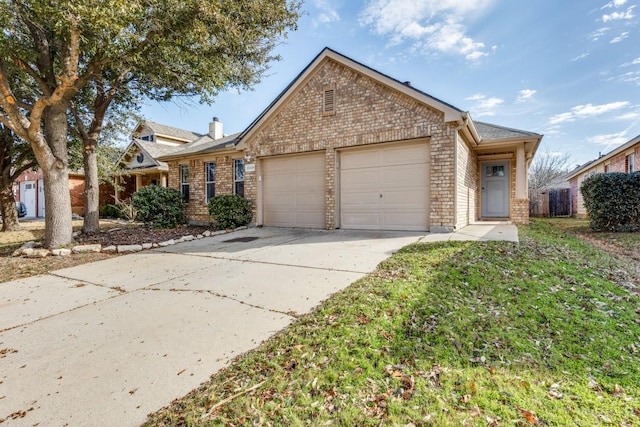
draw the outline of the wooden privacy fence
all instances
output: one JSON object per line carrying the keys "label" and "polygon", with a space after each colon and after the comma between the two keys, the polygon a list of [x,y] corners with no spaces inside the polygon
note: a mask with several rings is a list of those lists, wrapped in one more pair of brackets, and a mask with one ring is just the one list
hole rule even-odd
{"label": "wooden privacy fence", "polygon": [[571,205],[571,191],[568,187],[561,189],[553,189],[542,192],[536,195],[532,195],[530,201],[530,216],[558,217],[563,216],[572,216]]}

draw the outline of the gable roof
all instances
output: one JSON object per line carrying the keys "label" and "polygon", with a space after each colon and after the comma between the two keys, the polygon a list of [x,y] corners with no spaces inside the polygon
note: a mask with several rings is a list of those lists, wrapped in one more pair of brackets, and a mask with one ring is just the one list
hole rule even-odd
{"label": "gable roof", "polygon": [[571,179],[583,172],[606,161],[611,158],[632,147],[637,144],[640,144],[640,134],[625,143],[602,156],[597,159],[592,160],[577,168],[569,175],[567,179]]}
{"label": "gable roof", "polygon": [[167,155],[182,148],[184,146],[173,146],[155,143],[155,142],[133,139],[125,149],[119,158],[117,163],[122,162],[131,151],[133,147],[135,147],[144,154],[147,159],[151,160],[155,166],[146,165],[139,168],[130,168],[133,169],[142,169],[152,167],[168,168],[167,164],[157,159],[163,155]]}
{"label": "gable roof", "polygon": [[142,127],[146,126],[150,128],[154,133],[154,134],[171,138],[186,141],[193,141],[202,136],[201,134],[187,130],[174,127],[150,121],[142,121],[136,128],[134,134],[139,131]]}
{"label": "gable roof", "polygon": [[176,150],[157,157],[162,160],[170,160],[194,154],[199,154],[211,152],[228,149],[235,149],[240,133],[236,133],[215,140],[209,135],[205,135],[194,141],[178,147],[171,147]]}
{"label": "gable roof", "polygon": [[[297,87],[301,85],[323,61],[330,59],[344,66],[374,79],[374,80],[426,104],[435,109],[444,113],[445,122],[457,121],[466,123],[467,113],[460,109],[411,86],[407,83],[402,82],[343,55],[329,48],[325,47],[293,80],[241,134],[239,138],[240,142],[251,134],[257,128],[268,119],[271,115]],[[473,135],[475,130],[471,124],[471,132]]]}

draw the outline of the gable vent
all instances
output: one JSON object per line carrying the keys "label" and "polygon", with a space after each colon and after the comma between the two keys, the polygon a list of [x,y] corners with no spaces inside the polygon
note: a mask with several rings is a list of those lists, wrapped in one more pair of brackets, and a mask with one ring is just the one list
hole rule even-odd
{"label": "gable vent", "polygon": [[323,93],[323,115],[331,115],[335,114],[335,87],[325,87]]}

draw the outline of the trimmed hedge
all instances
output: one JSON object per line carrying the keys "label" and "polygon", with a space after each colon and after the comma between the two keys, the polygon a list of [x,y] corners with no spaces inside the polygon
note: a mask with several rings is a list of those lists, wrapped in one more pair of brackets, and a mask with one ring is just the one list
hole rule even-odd
{"label": "trimmed hedge", "polygon": [[627,232],[640,230],[640,171],[631,174],[621,173],[611,173],[594,175],[584,180],[580,188],[590,220],[590,227],[597,231],[610,231]]}
{"label": "trimmed hedge", "polygon": [[142,188],[133,195],[132,204],[136,212],[136,219],[142,222],[146,225],[156,228],[173,228],[180,224],[184,224],[186,219],[185,214],[185,210],[186,206],[181,193],[175,189],[154,185]]}
{"label": "trimmed hedge", "polygon": [[209,213],[212,217],[213,223],[216,229],[231,229],[248,225],[252,219],[252,213],[250,201],[237,195],[222,195],[211,198],[208,204]]}

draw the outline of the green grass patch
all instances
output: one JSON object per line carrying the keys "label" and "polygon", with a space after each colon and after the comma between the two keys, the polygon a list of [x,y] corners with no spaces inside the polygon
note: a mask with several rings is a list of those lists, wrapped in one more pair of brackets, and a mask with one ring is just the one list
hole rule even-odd
{"label": "green grass patch", "polygon": [[380,265],[376,271],[330,299],[318,309],[214,376],[208,383],[150,417],[146,425],[340,425],[344,426],[419,425],[640,425],[640,298],[615,283],[623,276],[621,261],[545,221],[536,221],[520,230],[521,244],[498,242],[454,242],[410,245]]}

